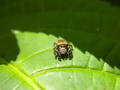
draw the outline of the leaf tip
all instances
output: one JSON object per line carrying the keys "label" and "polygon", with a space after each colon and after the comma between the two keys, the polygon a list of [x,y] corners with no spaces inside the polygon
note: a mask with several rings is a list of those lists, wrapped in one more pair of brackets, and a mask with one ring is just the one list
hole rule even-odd
{"label": "leaf tip", "polygon": [[18,34],[22,31],[16,30],[10,30],[13,32],[11,33]]}

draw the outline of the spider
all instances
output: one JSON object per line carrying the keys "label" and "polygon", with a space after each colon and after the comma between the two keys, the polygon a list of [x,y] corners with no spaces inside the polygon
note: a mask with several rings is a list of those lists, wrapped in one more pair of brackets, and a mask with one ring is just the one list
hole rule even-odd
{"label": "spider", "polygon": [[58,40],[57,42],[53,44],[54,46],[54,53],[55,59],[58,58],[60,60],[66,58],[66,59],[69,58],[69,60],[73,58],[73,54],[72,53],[73,49],[72,45],[67,42],[63,40]]}

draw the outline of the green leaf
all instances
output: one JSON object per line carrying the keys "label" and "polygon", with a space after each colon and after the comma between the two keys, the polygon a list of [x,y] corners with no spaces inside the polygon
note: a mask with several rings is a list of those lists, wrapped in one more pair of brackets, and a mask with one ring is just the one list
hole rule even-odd
{"label": "green leaf", "polygon": [[99,60],[88,52],[84,53],[83,53],[78,49],[74,46],[73,56],[74,56],[72,60],[64,60],[60,61],[56,59],[55,58],[53,52],[53,43],[57,41],[57,40],[62,38],[56,38],[55,36],[51,35],[47,35],[43,33],[24,32],[14,31],[15,34],[18,41],[19,49],[20,47],[20,52],[18,56],[16,61],[6,62],[6,60],[2,59],[0,59],[1,64],[0,67],[0,90],[51,90],[70,90],[68,89],[75,90],[80,90],[78,89],[85,90],[119,90],[120,88],[120,76],[116,75],[115,74],[115,70],[105,62],[101,59]]}

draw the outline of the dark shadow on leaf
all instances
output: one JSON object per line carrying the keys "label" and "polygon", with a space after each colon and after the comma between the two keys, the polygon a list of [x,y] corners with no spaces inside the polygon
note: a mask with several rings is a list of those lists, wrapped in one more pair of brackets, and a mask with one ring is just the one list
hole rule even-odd
{"label": "dark shadow on leaf", "polygon": [[[13,32],[8,31],[10,32],[6,32],[6,33],[1,31],[0,34],[1,34],[0,43],[0,58],[1,58],[8,62],[9,63],[11,61],[15,61],[19,52],[19,47],[18,49],[17,41],[14,34],[11,33]],[[0,62],[2,62],[1,60]]]}

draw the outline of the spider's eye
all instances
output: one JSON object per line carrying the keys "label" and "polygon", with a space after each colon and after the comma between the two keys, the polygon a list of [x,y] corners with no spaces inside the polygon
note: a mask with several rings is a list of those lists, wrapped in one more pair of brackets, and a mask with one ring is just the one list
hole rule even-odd
{"label": "spider's eye", "polygon": [[61,46],[62,49],[64,46]]}
{"label": "spider's eye", "polygon": [[62,48],[66,48],[66,46],[64,45],[59,46]]}

